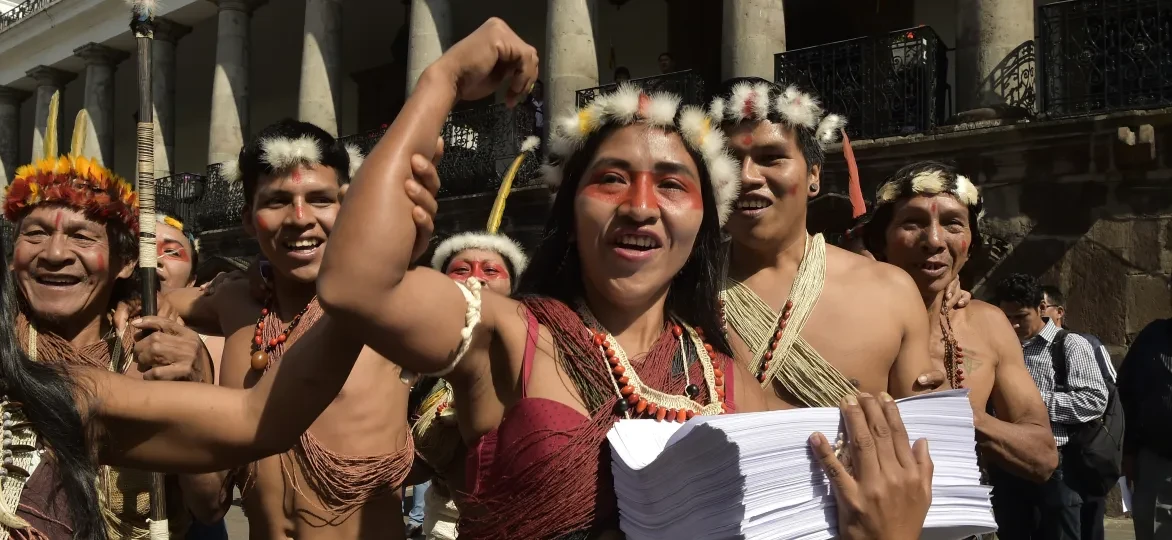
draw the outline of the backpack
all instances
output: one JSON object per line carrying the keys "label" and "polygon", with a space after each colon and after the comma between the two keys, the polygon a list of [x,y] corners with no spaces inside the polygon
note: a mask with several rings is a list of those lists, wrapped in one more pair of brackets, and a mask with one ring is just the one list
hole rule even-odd
{"label": "backpack", "polygon": [[[1122,473],[1123,441],[1125,425],[1123,409],[1114,383],[1107,374],[1102,374],[1108,393],[1106,412],[1101,417],[1085,423],[1066,425],[1069,438],[1064,455],[1064,465],[1069,473],[1071,482],[1081,494],[1093,496],[1105,496],[1117,482]],[[1068,378],[1068,365],[1064,346],[1068,331],[1060,330],[1051,345],[1051,354],[1055,375],[1056,391],[1066,391]]]}

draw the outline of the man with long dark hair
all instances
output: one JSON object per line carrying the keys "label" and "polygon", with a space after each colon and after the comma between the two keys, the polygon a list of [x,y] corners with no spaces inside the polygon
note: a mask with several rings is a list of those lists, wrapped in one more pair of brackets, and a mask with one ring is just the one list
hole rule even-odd
{"label": "man with long dark hair", "polygon": [[[291,344],[300,340],[321,316],[315,282],[345,187],[363,159],[356,148],[345,146],[316,125],[285,119],[263,129],[244,146],[237,161],[223,165],[227,179],[242,182],[245,200],[241,219],[246,230],[255,237],[268,263],[266,298],[255,299],[247,279],[225,279],[206,294],[195,288],[175,291],[164,297],[187,323],[206,333],[226,336],[220,385],[247,389],[263,379]],[[210,487],[199,494],[187,493],[189,506],[202,522],[219,520],[230,506],[233,483],[240,487],[253,538],[400,538],[403,532],[399,488],[410,468],[414,453],[406,423],[408,386],[400,381],[400,369],[368,349],[362,353],[339,398],[332,403],[291,451],[238,469],[207,476],[199,485]]]}
{"label": "man with long dark hair", "polygon": [[[738,360],[749,367],[762,386],[772,385],[776,408],[834,406],[847,394],[888,392],[898,398],[929,389],[940,382],[927,356],[927,321],[912,280],[902,271],[826,244],[821,234],[811,236],[806,229],[807,200],[819,193],[825,146],[837,139],[844,121],[839,115],[826,114],[813,97],[793,87],[783,88],[762,79],[746,78],[727,81],[708,111],[728,132],[730,149],[740,162],[741,192],[726,227],[732,239],[728,278],[723,295],[732,344]],[[842,339],[843,328],[851,328],[851,339]]]}
{"label": "man with long dark hair", "polygon": [[936,367],[943,370],[954,388],[968,388],[981,455],[986,465],[996,465],[1022,478],[1040,483],[1048,479],[1057,465],[1058,457],[1046,409],[1025,365],[1020,346],[1003,312],[991,304],[975,300],[963,310],[951,310],[945,300],[946,292],[972,254],[982,246],[980,219],[984,205],[976,184],[950,166],[935,162],[918,162],[902,168],[877,189],[876,205],[863,235],[867,248],[880,260],[901,268],[910,275],[918,287],[930,321],[929,352]]}

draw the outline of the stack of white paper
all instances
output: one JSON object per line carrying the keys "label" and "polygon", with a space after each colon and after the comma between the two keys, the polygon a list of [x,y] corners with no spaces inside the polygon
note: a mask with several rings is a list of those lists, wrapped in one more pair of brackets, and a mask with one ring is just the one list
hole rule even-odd
{"label": "stack of white paper", "polygon": [[[835,502],[827,480],[807,442],[812,432],[821,432],[833,441],[841,427],[839,411],[831,407],[696,418],[682,425],[651,420],[622,420],[608,434],[613,456],[613,471],[622,531],[631,539],[827,539],[836,536]],[[955,539],[996,530],[990,503],[990,488],[981,485],[975,446],[971,407],[964,389],[899,400],[899,407],[911,440],[927,437],[934,466],[932,503],[925,522],[923,539]]]}

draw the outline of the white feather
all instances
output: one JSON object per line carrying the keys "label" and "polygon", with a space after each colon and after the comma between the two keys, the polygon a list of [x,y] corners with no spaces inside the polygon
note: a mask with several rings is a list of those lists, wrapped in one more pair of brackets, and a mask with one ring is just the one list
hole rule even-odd
{"label": "white feather", "polygon": [[521,153],[530,152],[537,149],[540,145],[540,138],[536,136],[528,136],[523,142],[521,146]]}
{"label": "white feather", "polygon": [[727,119],[735,123],[740,123],[746,119],[745,111],[746,107],[746,103],[750,100],[753,90],[752,86],[748,83],[739,83],[733,87],[730,97],[730,102],[726,110]]}
{"label": "white feather", "polygon": [[345,144],[344,147],[348,155],[349,166],[348,167],[348,175],[351,180],[355,179],[356,174],[364,161],[364,157],[362,154],[360,149],[354,144]]}
{"label": "white feather", "polygon": [[845,118],[836,114],[829,114],[818,123],[816,133],[816,137],[820,144],[824,147],[837,141],[841,130],[846,124]]}
{"label": "white feather", "polygon": [[220,164],[219,172],[221,177],[228,182],[231,183],[239,182],[241,177],[238,160],[232,159],[233,160],[226,161]]}
{"label": "white feather", "polygon": [[709,107],[708,114],[716,123],[724,122],[725,108],[726,103],[724,99],[719,97],[712,100]]}
{"label": "white feather", "polygon": [[759,83],[753,87],[752,100],[752,110],[753,114],[752,118],[760,120],[768,118],[770,111],[770,103],[769,101],[770,87],[767,83]]}
{"label": "white feather", "polygon": [[914,177],[911,181],[911,188],[913,193],[925,195],[933,195],[945,192],[946,179],[942,172],[938,171],[928,171]]}
{"label": "white feather", "polygon": [[142,15],[149,15],[155,13],[158,8],[158,4],[157,0],[126,0],[126,3],[132,8],[133,12]]}
{"label": "white feather", "polygon": [[725,153],[705,158],[712,185],[718,212],[718,223],[723,227],[731,213],[740,189],[740,176],[735,161]]}
{"label": "white feather", "polygon": [[518,276],[512,276],[514,282],[527,266],[528,260],[520,244],[505,235],[481,232],[454,235],[440,243],[435,252],[431,261],[432,268],[441,272],[445,272],[443,265],[447,260],[463,251],[471,249],[477,249],[489,251],[499,254],[508,261]]}
{"label": "white feather", "polygon": [[609,100],[600,104],[596,99],[590,106],[600,105],[605,118],[613,119],[623,124],[635,123],[638,119],[640,96],[642,92],[640,88],[629,84],[623,84],[613,93],[608,96]]}
{"label": "white feather", "polygon": [[678,96],[666,93],[656,93],[650,97],[650,101],[647,109],[647,123],[653,126],[666,128],[674,125],[675,121],[675,116],[681,100]]}
{"label": "white feather", "polygon": [[803,127],[814,130],[818,125],[822,112],[818,102],[812,97],[789,85],[777,101],[778,112],[790,125]]}
{"label": "white feather", "polygon": [[967,206],[974,206],[978,204],[980,200],[980,195],[979,190],[975,184],[968,178],[958,174],[956,182],[957,183],[956,194],[959,201]]}
{"label": "white feather", "polygon": [[725,152],[727,148],[727,141],[723,131],[716,129],[712,129],[701,143],[699,149],[704,156],[714,156]]}
{"label": "white feather", "polygon": [[302,136],[296,139],[280,137],[268,139],[261,141],[261,160],[276,170],[286,170],[303,165],[317,164],[321,162],[321,151],[316,141],[308,136]]}
{"label": "white feather", "polygon": [[541,178],[544,184],[552,191],[556,191],[559,187],[562,181],[562,177],[563,167],[560,165],[555,165],[547,162],[541,166]]}
{"label": "white feather", "polygon": [[679,127],[681,133],[688,142],[694,147],[699,147],[701,143],[700,139],[702,132],[704,123],[707,119],[704,113],[697,108],[692,106],[685,106],[680,114]]}
{"label": "white feather", "polygon": [[891,202],[898,198],[900,195],[900,189],[898,183],[893,181],[887,181],[877,189],[876,199],[878,204],[883,204]]}

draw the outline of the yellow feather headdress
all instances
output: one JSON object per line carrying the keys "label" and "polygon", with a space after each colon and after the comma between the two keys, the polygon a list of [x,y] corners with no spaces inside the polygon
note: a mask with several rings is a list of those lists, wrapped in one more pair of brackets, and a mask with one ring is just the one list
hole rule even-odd
{"label": "yellow feather headdress", "polygon": [[14,223],[32,208],[42,204],[55,204],[67,206],[82,211],[91,218],[106,222],[114,221],[123,225],[132,233],[138,233],[138,200],[131,184],[102,165],[99,161],[83,156],[89,120],[84,109],[78,113],[71,141],[71,152],[67,155],[58,155],[56,126],[60,100],[59,93],[55,93],[50,100],[49,115],[43,143],[43,158],[17,169],[15,177],[7,189],[4,202],[4,216]]}

